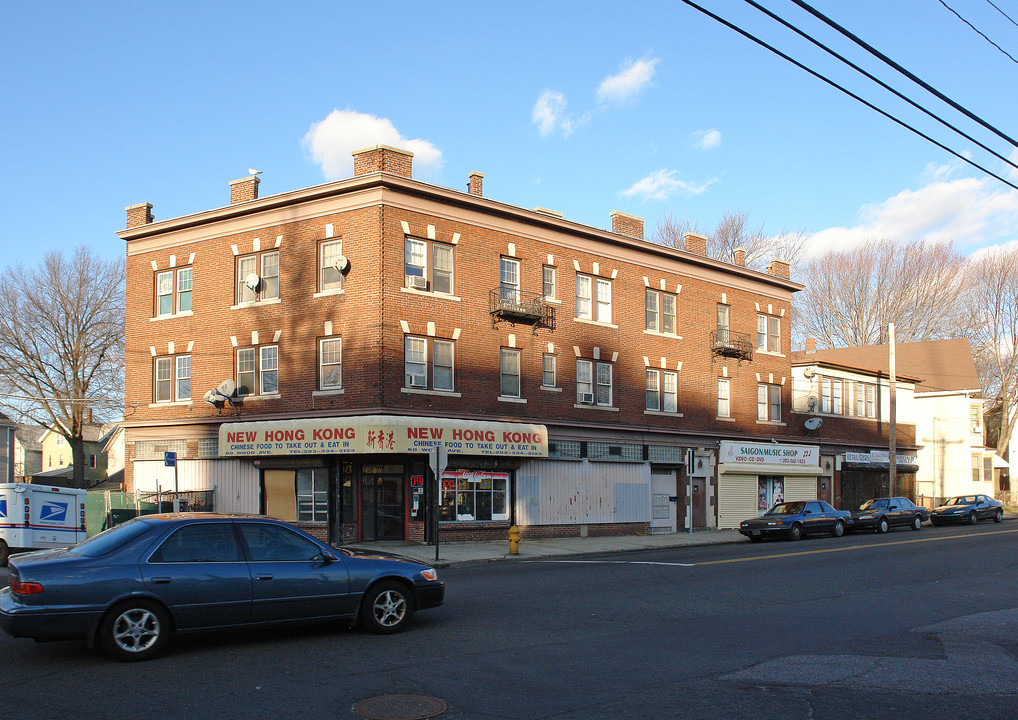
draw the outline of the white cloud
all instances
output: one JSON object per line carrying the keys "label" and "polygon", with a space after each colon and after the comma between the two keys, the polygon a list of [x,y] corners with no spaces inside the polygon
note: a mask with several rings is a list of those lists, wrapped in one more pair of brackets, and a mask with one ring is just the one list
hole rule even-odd
{"label": "white cloud", "polygon": [[720,147],[722,136],[721,132],[715,129],[699,131],[692,133],[693,142],[696,148],[705,151],[711,150]]}
{"label": "white cloud", "polygon": [[954,242],[960,251],[966,252],[992,245],[1012,242],[1018,227],[1018,192],[1004,188],[993,178],[952,178],[956,173],[955,167],[929,165],[921,177],[927,183],[916,189],[906,189],[885,200],[864,205],[859,210],[859,224],[853,227],[834,227],[819,231],[812,236],[809,248],[810,256],[858,246],[869,240],[887,238],[904,241],[923,237],[934,242]]}
{"label": "white cloud", "polygon": [[679,192],[683,192],[689,195],[698,195],[706,191],[709,186],[715,183],[717,179],[712,179],[704,183],[692,183],[680,180],[675,177],[678,171],[662,169],[654,172],[637,182],[629,188],[618,193],[624,197],[640,197],[643,201],[652,200],[664,200]]}
{"label": "white cloud", "polygon": [[629,100],[650,84],[653,78],[656,66],[660,60],[655,58],[630,61],[622,66],[618,73],[606,77],[598,86],[596,94],[598,101],[604,103],[620,103]]}
{"label": "white cloud", "polygon": [[538,126],[541,136],[545,137],[557,131],[561,132],[564,137],[569,137],[577,127],[589,120],[589,113],[577,117],[567,112],[567,102],[563,93],[551,90],[544,90],[536,102],[532,111],[532,122]]}
{"label": "white cloud", "polygon": [[314,161],[320,165],[326,178],[332,180],[352,175],[353,167],[352,151],[382,144],[413,152],[414,170],[426,173],[439,171],[442,163],[442,153],[435,145],[426,140],[404,138],[388,119],[349,110],[333,110],[323,121],[313,123],[301,143],[310,153]]}

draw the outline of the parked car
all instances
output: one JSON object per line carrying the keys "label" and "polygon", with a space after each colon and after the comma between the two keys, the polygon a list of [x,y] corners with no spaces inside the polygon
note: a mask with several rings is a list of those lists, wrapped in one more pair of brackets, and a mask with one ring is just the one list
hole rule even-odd
{"label": "parked car", "polygon": [[285,523],[267,517],[186,513],[142,516],[112,528],[70,548],[38,551],[11,558],[8,587],[0,591],[0,625],[10,636],[45,640],[82,638],[120,660],[145,660],[158,652],[174,632],[328,619],[359,621],[371,632],[386,634],[405,630],[416,610],[442,605],[445,587],[434,569],[423,563],[383,553],[333,548]]}
{"label": "parked car", "polygon": [[740,522],[739,532],[753,541],[759,541],[767,537],[786,537],[792,540],[797,540],[808,534],[828,533],[839,538],[852,524],[851,512],[835,509],[826,501],[795,501],[778,503],[768,510],[764,515]]}
{"label": "parked car", "polygon": [[916,505],[907,498],[899,497],[892,498],[878,498],[869,500],[862,504],[858,510],[852,511],[853,525],[853,532],[865,529],[883,533],[888,532],[891,527],[907,526],[915,530],[920,530],[923,522],[929,520],[929,511],[924,507]]}
{"label": "parked car", "polygon": [[933,510],[930,515],[931,523],[935,526],[948,523],[964,523],[975,524],[981,519],[992,519],[999,524],[1003,519],[1002,502],[981,494],[952,497]]}

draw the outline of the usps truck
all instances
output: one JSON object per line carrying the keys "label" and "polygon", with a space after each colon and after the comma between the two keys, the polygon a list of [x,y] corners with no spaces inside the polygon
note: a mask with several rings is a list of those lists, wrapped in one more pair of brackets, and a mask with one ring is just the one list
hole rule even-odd
{"label": "usps truck", "polygon": [[67,547],[86,540],[86,490],[20,483],[0,483],[0,566],[6,566],[10,553],[41,549]]}

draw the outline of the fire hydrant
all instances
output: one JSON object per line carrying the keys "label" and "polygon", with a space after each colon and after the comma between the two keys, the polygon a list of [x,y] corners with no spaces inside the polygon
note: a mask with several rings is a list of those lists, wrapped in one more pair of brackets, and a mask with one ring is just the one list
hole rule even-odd
{"label": "fire hydrant", "polygon": [[508,530],[509,550],[509,555],[518,555],[518,548],[521,534],[519,529],[515,524]]}

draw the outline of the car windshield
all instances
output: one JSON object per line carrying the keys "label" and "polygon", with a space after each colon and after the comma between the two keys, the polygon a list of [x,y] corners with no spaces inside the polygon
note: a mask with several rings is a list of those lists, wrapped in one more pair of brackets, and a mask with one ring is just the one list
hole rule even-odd
{"label": "car windshield", "polygon": [[874,499],[866,502],[861,506],[860,505],[860,510],[875,509],[879,509],[886,508],[888,503],[888,499]]}
{"label": "car windshield", "polygon": [[777,504],[764,514],[769,515],[798,514],[802,512],[804,506],[804,502],[786,502]]}
{"label": "car windshield", "polygon": [[98,557],[106,554],[147,532],[151,528],[150,524],[139,519],[135,518],[100,533],[68,549],[68,553],[88,557]]}

